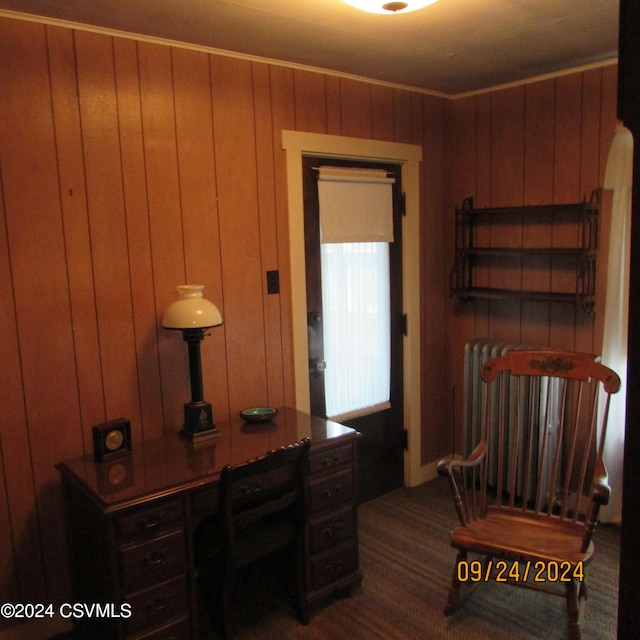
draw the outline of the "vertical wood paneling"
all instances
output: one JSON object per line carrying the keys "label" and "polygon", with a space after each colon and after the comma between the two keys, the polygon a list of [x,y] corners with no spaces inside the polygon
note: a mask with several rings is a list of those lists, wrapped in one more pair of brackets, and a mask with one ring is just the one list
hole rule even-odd
{"label": "vertical wood paneling", "polygon": [[394,127],[393,108],[393,89],[377,85],[370,86],[371,106],[371,138],[382,140],[393,140]]}
{"label": "vertical wood paneling", "polygon": [[394,89],[394,137],[396,142],[407,143],[412,143],[411,98],[410,92],[398,89]]}
{"label": "vertical wood paneling", "polygon": [[[1,215],[0,236],[0,294],[4,303],[4,311],[0,315],[0,355],[3,365],[0,369],[0,406],[4,409],[0,413],[0,471],[2,475],[0,482],[0,583],[7,601],[20,601],[20,584],[33,578],[36,593],[44,594],[43,577],[38,575],[37,568],[41,560],[36,528],[27,526],[30,513],[35,500],[35,488],[30,480],[31,468],[28,457],[29,447],[24,404],[22,400],[22,384],[15,309],[11,278],[10,249],[6,229],[6,217],[2,187],[0,183],[0,211]],[[6,60],[1,43],[0,52],[2,61]]]}
{"label": "vertical wood paneling", "polygon": [[[496,207],[522,204],[524,169],[524,87],[518,87],[497,92],[492,95],[491,108],[491,205]],[[490,305],[491,314],[490,330],[498,335],[511,335],[520,340],[520,321],[521,305],[515,300],[491,300]],[[501,257],[493,257],[491,261],[490,286],[500,288],[522,288],[522,268]],[[501,247],[522,246],[522,216],[516,215],[509,219],[503,218],[500,222],[491,226],[491,245]]]}
{"label": "vertical wood paneling", "polygon": [[160,323],[164,311],[177,297],[175,286],[186,282],[187,277],[184,250],[176,138],[171,49],[138,42],[138,63],[140,83],[140,108],[142,119],[143,143],[149,216],[149,228],[151,244],[151,264],[155,290],[156,316],[162,393],[164,429],[177,432],[182,427],[183,417],[182,404],[189,399],[187,350],[179,332],[162,330]]}
{"label": "vertical wood paneling", "polygon": [[[602,94],[602,73],[600,69],[594,69],[583,73],[582,114],[580,165],[580,184],[581,198],[589,198],[593,190],[603,184],[603,179],[600,175],[600,137]],[[575,350],[590,353],[599,348],[595,343],[593,319],[584,313],[577,313],[576,318],[576,329]]]}
{"label": "vertical wood paneling", "polygon": [[[525,87],[525,94],[524,183],[523,187],[524,205],[538,205],[547,204],[553,201],[554,123],[555,86],[553,81],[549,80],[532,84]],[[542,239],[542,247],[548,240],[546,234]]]}
{"label": "vertical wood paneling", "polygon": [[327,133],[327,103],[325,77],[319,74],[295,69],[294,74],[295,99],[294,103],[295,111],[295,126],[296,130]]}
{"label": "vertical wood paneling", "polygon": [[[222,307],[223,293],[221,258],[221,244],[217,203],[217,175],[214,157],[211,80],[208,54],[172,48],[173,81],[175,101],[177,157],[179,174],[182,227],[185,255],[186,281],[203,284],[205,297]],[[201,345],[204,398],[213,404],[214,420],[227,420],[229,415],[225,342],[225,331],[215,328],[210,331]]]}
{"label": "vertical wood paneling", "polygon": [[[19,419],[7,426],[5,467],[18,465],[7,478],[11,492],[12,527],[15,521],[13,544],[20,567],[20,594],[26,601],[33,584],[33,598],[53,598],[67,590],[67,573],[58,571],[56,554],[61,539],[54,536],[38,536],[38,528],[62,531],[61,496],[56,484],[55,462],[60,454],[69,454],[80,446],[78,429],[61,427],[77,412],[78,403],[67,275],[65,265],[64,234],[60,204],[53,119],[44,27],[23,22],[20,27],[3,35],[1,52],[3,76],[8,86],[3,88],[3,115],[0,133],[0,147],[6,226],[11,264],[10,269],[17,333],[9,333],[8,340],[17,341],[19,368],[12,373],[22,380],[21,393],[9,400],[8,415]],[[14,55],[16,50],[25,52],[19,58]],[[35,486],[36,502],[32,493]]]}
{"label": "vertical wood paneling", "polygon": [[333,135],[340,135],[342,130],[342,124],[341,79],[334,76],[327,76],[325,81],[326,85],[327,133]]}
{"label": "vertical wood paneling", "polygon": [[[466,197],[476,197],[477,163],[477,104],[475,99],[459,99],[451,102],[448,107],[449,116],[447,124],[447,162],[449,186],[449,197],[445,204],[449,212],[448,222],[445,226],[447,237],[446,249],[451,257],[447,263],[452,267],[455,259],[455,207],[461,207]],[[448,331],[448,346],[449,384],[447,391],[451,403],[450,416],[454,427],[450,437],[449,448],[451,452],[460,451],[462,439],[463,383],[464,346],[469,337],[476,336],[475,329],[476,303],[462,303],[455,297],[449,297],[447,322],[453,324],[452,329]]]}
{"label": "vertical wood paneling", "polygon": [[[524,180],[523,191],[524,205],[539,205],[551,203],[553,199],[554,113],[552,108],[555,98],[555,87],[553,81],[533,83],[525,88]],[[522,301],[521,333],[530,344],[545,346],[549,344],[549,303]],[[522,287],[527,290],[549,291],[551,284],[551,258],[547,255],[542,255],[527,259],[527,268],[522,270]],[[523,231],[523,245],[527,247],[549,247],[552,243],[552,231],[548,224],[528,224]]]}
{"label": "vertical wood paneling", "polygon": [[135,344],[132,324],[122,322],[122,317],[132,317],[130,274],[122,182],[115,77],[112,40],[79,31],[76,35],[76,57],[86,183],[96,308],[100,339],[100,360],[103,379],[106,416],[139,415],[139,398],[137,387]]}
{"label": "vertical wood paneling", "polygon": [[268,406],[280,407],[284,402],[284,386],[282,352],[282,333],[280,327],[281,310],[280,306],[281,294],[269,294],[267,290],[266,275],[268,271],[278,270],[278,223],[275,200],[274,133],[272,127],[272,115],[269,68],[262,64],[252,64],[256,129],[256,160],[259,216],[262,299],[264,305],[265,355],[268,369],[267,382],[267,398]]}
{"label": "vertical wood paneling", "polygon": [[[94,365],[101,360],[95,299],[93,260],[88,217],[82,132],[75,65],[74,33],[67,29],[48,27],[47,34],[52,96],[60,185],[60,195],[65,235],[66,257],[73,328],[73,338],[76,363],[80,406],[80,414],[87,425],[105,421],[106,411],[104,404],[102,370]],[[91,437],[87,428],[84,432],[85,451],[91,448]]]}
{"label": "vertical wood paneling", "polygon": [[232,413],[251,406],[265,406],[267,399],[267,374],[264,344],[264,320],[262,276],[259,259],[260,243],[258,216],[255,137],[255,120],[251,66],[249,62],[227,58],[213,58],[212,65],[214,138],[216,147],[222,266],[224,277],[224,299],[226,331],[226,344],[229,366],[229,403]]}
{"label": "vertical wood paneling", "polygon": [[[475,147],[476,160],[477,164],[476,187],[474,202],[476,207],[491,206],[493,185],[491,178],[492,172],[492,138],[493,134],[492,125],[492,94],[485,94],[471,99],[476,101],[477,107],[476,123],[477,139]],[[490,336],[490,300],[478,300],[473,303],[475,310],[475,336]],[[490,270],[483,267],[477,271],[478,282],[481,287],[483,282],[488,286],[490,282]],[[490,231],[479,231],[478,243],[490,242]]]}
{"label": "vertical wood paneling", "polygon": [[159,355],[157,343],[158,330],[155,298],[153,264],[146,176],[137,45],[133,40],[115,39],[113,43],[123,187],[132,303],[138,385],[140,392],[140,416],[128,415],[132,423],[132,438],[136,444],[143,439],[161,435],[164,429]]}
{"label": "vertical wood paneling", "polygon": [[273,146],[275,203],[277,226],[277,246],[280,276],[280,297],[279,301],[281,313],[280,321],[283,349],[282,357],[284,393],[284,405],[295,406],[294,394],[295,390],[293,375],[292,327],[291,272],[289,242],[287,184],[286,155],[281,146],[281,131],[295,129],[295,99],[293,99],[293,71],[279,67],[270,67],[270,87]]}
{"label": "vertical wood paneling", "polygon": [[446,110],[443,99],[430,96],[413,96],[414,143],[423,145],[423,163],[422,198],[424,214],[421,230],[421,285],[422,330],[421,335],[423,348],[422,377],[423,384],[426,389],[441,387],[440,393],[423,394],[423,406],[422,459],[425,464],[451,451],[450,424],[450,396],[439,380],[443,375],[442,363],[446,363],[446,330],[449,263],[451,254],[442,233],[433,233],[436,228],[445,228],[452,215],[445,207],[445,192],[442,186],[446,180],[445,161],[445,131],[444,126]]}
{"label": "vertical wood paneling", "polygon": [[342,135],[351,137],[370,138],[372,130],[371,123],[371,108],[370,85],[364,82],[344,78],[340,80],[341,94]]}
{"label": "vertical wood paneling", "polygon": [[[582,199],[584,192],[602,185],[603,147],[611,143],[615,121],[615,67],[605,67],[511,89],[454,101],[448,130],[454,149],[450,148],[453,194],[457,194],[462,185],[475,179],[476,206],[576,202]],[[449,336],[452,388],[461,383],[461,372],[455,368],[462,360],[464,343],[476,335],[561,347],[599,351],[600,334],[593,330],[599,320],[570,305],[524,302],[508,310],[506,304],[478,300],[472,304],[472,310],[453,302],[454,319]],[[550,288],[571,291],[575,285],[575,274],[558,263],[539,256],[531,267],[519,273],[522,288]],[[528,246],[576,246],[577,234],[575,226],[556,220],[546,225],[535,225],[520,228],[521,240]],[[513,277],[500,272],[492,262],[490,271],[478,270],[479,282],[485,278],[495,285],[499,278]],[[456,412],[455,427],[456,439],[461,435],[461,418]],[[494,244],[502,240],[492,229],[490,241]],[[518,241],[516,229],[511,229],[515,234],[502,239]],[[467,322],[469,312],[474,315],[474,327]],[[602,281],[599,281],[597,297],[602,298]],[[611,131],[604,144],[604,129]],[[474,167],[469,157],[474,156],[477,160]]]}
{"label": "vertical wood paneling", "polygon": [[580,189],[581,197],[588,199],[593,189],[602,184],[603,177],[600,173],[601,160],[600,155],[601,118],[602,102],[602,69],[596,69],[584,72],[582,100],[582,116],[580,166]]}
{"label": "vertical wood paneling", "polygon": [[[580,186],[580,162],[582,119],[582,90],[583,78],[582,74],[556,78],[554,177],[554,202],[576,202],[581,199]],[[550,343],[558,348],[575,349],[576,332],[576,309],[569,305],[551,305]],[[566,224],[562,221],[555,221],[553,227],[553,246],[575,246],[577,239],[575,226]],[[554,268],[558,260],[552,260],[552,289],[568,290],[575,284],[575,277],[563,270]]]}

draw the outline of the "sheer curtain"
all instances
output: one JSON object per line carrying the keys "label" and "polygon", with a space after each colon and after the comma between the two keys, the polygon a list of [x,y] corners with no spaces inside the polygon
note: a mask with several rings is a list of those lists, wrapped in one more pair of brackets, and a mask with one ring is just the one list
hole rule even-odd
{"label": "sheer curtain", "polygon": [[338,421],[374,412],[390,406],[390,368],[391,360],[389,242],[393,242],[392,178],[388,178],[385,170],[336,167],[320,167],[318,189],[320,213],[324,359],[327,365],[324,373],[326,412],[328,416]]}
{"label": "sheer curtain", "polygon": [[610,407],[606,442],[604,452],[604,461],[608,471],[611,494],[609,505],[600,511],[601,521],[620,522],[622,514],[622,476],[626,399],[629,278],[633,137],[629,130],[618,123],[608,157],[604,187],[613,191],[608,263],[607,268],[606,293],[602,355],[602,362],[617,372],[622,382],[621,392],[612,396]]}

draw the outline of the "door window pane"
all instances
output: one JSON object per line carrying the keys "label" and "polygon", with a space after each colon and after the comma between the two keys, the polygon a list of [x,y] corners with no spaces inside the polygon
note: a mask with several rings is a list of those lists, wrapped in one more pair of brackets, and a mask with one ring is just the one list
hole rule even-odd
{"label": "door window pane", "polygon": [[333,418],[368,414],[390,406],[390,307],[389,284],[389,245],[385,243],[366,243],[321,244],[324,352],[326,364],[325,375],[326,415]]}

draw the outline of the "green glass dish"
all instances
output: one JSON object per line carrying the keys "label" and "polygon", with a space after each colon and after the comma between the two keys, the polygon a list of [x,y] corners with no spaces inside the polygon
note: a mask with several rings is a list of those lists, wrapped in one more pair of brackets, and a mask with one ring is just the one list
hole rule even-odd
{"label": "green glass dish", "polygon": [[251,408],[243,410],[239,414],[241,418],[247,422],[253,423],[260,422],[267,422],[273,419],[278,414],[278,410],[274,408],[262,407],[255,408]]}

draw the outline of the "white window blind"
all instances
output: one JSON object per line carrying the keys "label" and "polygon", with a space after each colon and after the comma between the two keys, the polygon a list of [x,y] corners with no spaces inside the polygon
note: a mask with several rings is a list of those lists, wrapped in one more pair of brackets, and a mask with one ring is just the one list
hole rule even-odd
{"label": "white window blind", "polygon": [[386,170],[333,167],[320,167],[318,183],[320,211],[324,358],[326,362],[325,377],[326,415],[338,421],[375,412],[389,407],[391,346],[390,327],[389,242],[393,242],[393,225],[392,178],[388,178]]}
{"label": "white window blind", "polygon": [[368,242],[393,242],[392,185],[395,180],[388,177],[385,169],[365,169],[323,166],[319,168],[318,189],[320,211],[321,243]]}

